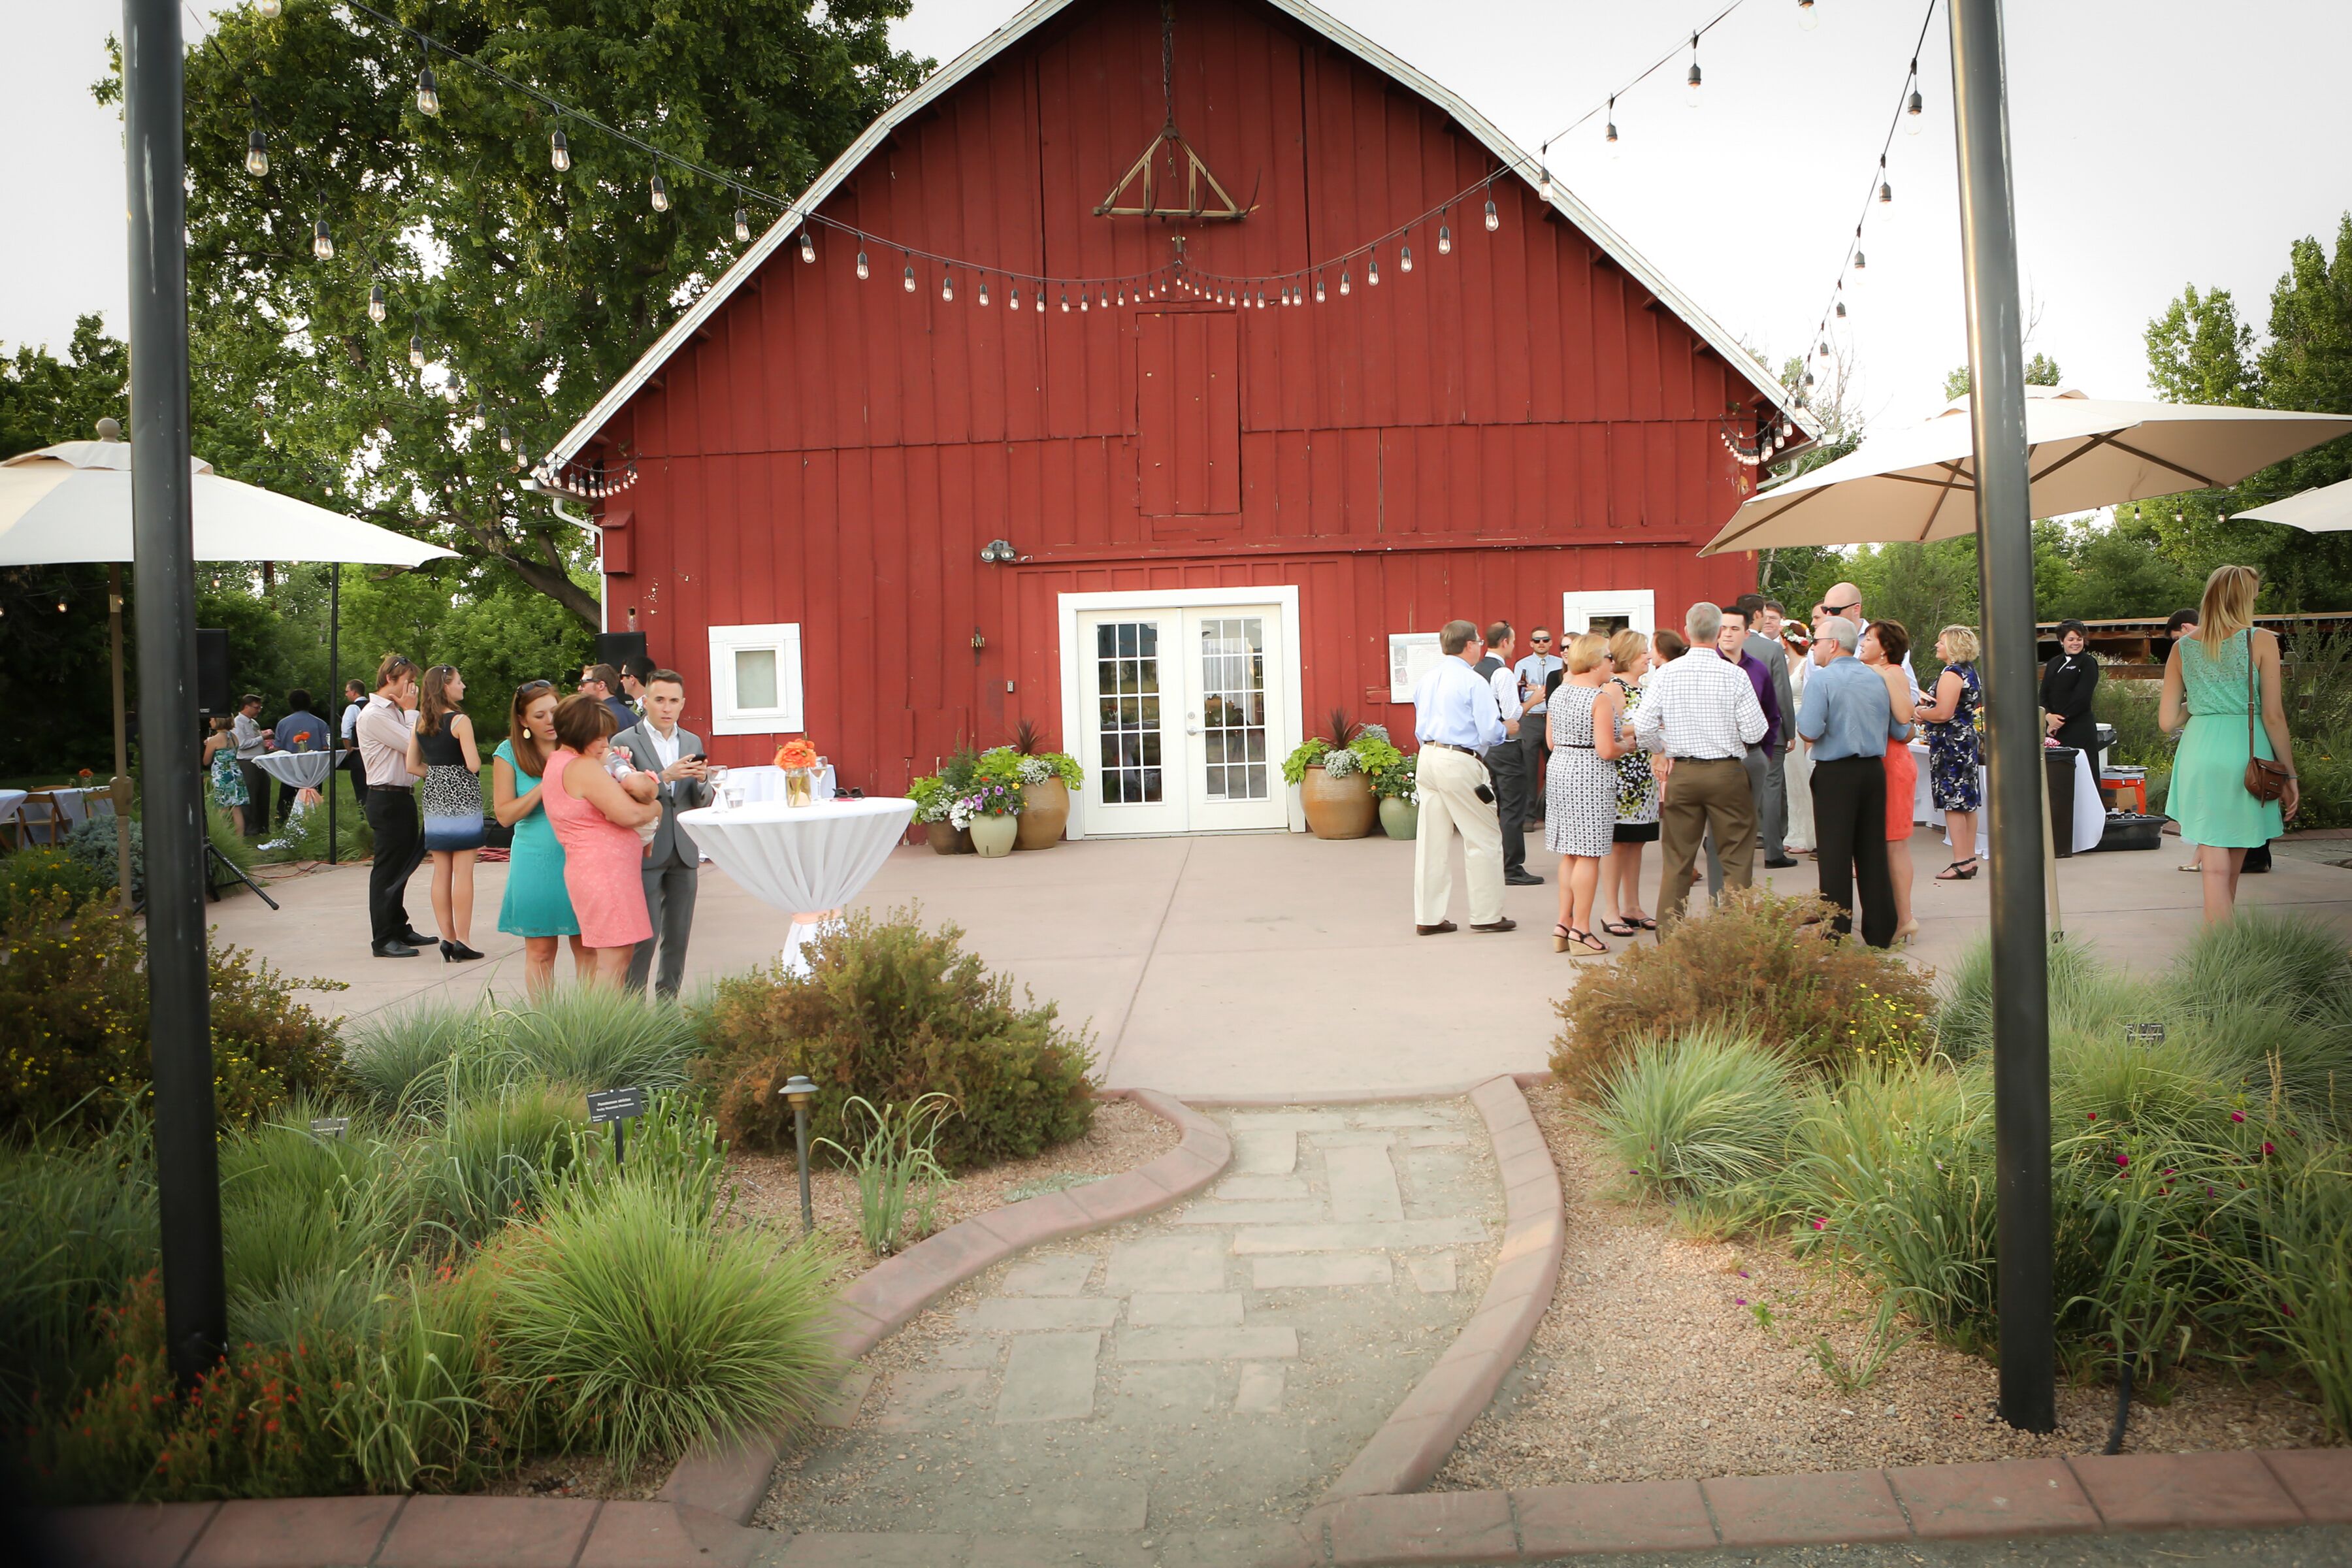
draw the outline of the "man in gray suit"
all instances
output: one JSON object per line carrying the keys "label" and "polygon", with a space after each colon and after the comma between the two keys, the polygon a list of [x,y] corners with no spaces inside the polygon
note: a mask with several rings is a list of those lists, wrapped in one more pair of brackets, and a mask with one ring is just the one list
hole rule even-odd
{"label": "man in gray suit", "polygon": [[1778,636],[1784,614],[1780,604],[1752,593],[1741,595],[1735,605],[1745,616],[1748,632],[1742,651],[1760,660],[1770,673],[1781,717],[1780,731],[1772,738],[1764,753],[1764,779],[1759,800],[1759,851],[1765,868],[1785,869],[1796,864],[1785,849],[1788,807],[1784,766],[1787,751],[1794,740],[1795,707],[1787,656]]}
{"label": "man in gray suit", "polygon": [[662,816],[643,863],[643,886],[654,938],[637,944],[625,982],[632,991],[643,992],[651,974],[656,943],[660,951],[660,970],[656,984],[659,995],[675,998],[681,985],[698,889],[699,853],[690,836],[677,828],[677,813],[707,805],[710,795],[702,740],[677,725],[686,701],[682,676],[672,670],[657,669],[645,681],[646,714],[642,721],[614,737],[614,748],[627,751],[635,767],[657,774]]}

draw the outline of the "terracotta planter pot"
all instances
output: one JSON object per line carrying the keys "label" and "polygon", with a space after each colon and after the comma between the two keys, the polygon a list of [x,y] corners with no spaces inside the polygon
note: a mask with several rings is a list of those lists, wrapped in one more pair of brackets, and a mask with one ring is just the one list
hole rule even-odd
{"label": "terracotta planter pot", "polygon": [[1024,806],[1019,817],[1014,848],[1021,850],[1047,849],[1062,839],[1071,806],[1067,788],[1059,778],[1023,785]]}
{"label": "terracotta planter pot", "polygon": [[1409,803],[1400,798],[1383,798],[1379,801],[1378,810],[1379,819],[1386,836],[1392,839],[1410,840],[1415,838],[1417,832],[1418,806],[1416,803]]}
{"label": "terracotta planter pot", "polygon": [[949,822],[938,821],[924,825],[929,845],[936,854],[948,855],[974,853],[969,831],[957,829]]}
{"label": "terracotta planter pot", "polygon": [[1376,799],[1368,777],[1361,771],[1331,780],[1319,763],[1307,766],[1300,787],[1305,816],[1310,831],[1320,839],[1353,839],[1369,836],[1376,820]]}
{"label": "terracotta planter pot", "polygon": [[1012,851],[1017,835],[1019,819],[1015,816],[984,816],[974,818],[969,830],[970,838],[975,851],[982,858],[1003,858]]}

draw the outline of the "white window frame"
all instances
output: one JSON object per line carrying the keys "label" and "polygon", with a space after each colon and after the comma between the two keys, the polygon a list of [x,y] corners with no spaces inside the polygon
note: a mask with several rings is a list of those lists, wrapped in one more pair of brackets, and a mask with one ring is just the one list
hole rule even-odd
{"label": "white window frame", "polygon": [[1594,616],[1626,615],[1631,629],[1646,637],[1655,634],[1654,589],[1594,590],[1563,592],[1560,633],[1563,646],[1566,637],[1590,631]]}
{"label": "white window frame", "polygon": [[[709,627],[710,713],[709,731],[716,735],[793,734],[805,730],[800,624],[775,623]],[[771,649],[777,655],[778,706],[748,710],[738,705],[734,687],[735,655],[740,651]]]}
{"label": "white window frame", "polygon": [[[1295,584],[1206,588],[1064,593],[1056,595],[1062,731],[1065,748],[1076,743],[1084,730],[1076,621],[1081,612],[1129,610],[1180,610],[1223,606],[1276,605],[1287,653],[1286,696],[1268,725],[1268,763],[1278,772],[1279,762],[1303,740],[1303,653],[1300,638],[1299,587]],[[1075,840],[1086,837],[1084,791],[1075,792],[1065,836]],[[1290,831],[1307,831],[1297,788],[1289,786],[1287,811]],[[1092,774],[1093,758],[1078,757]]]}

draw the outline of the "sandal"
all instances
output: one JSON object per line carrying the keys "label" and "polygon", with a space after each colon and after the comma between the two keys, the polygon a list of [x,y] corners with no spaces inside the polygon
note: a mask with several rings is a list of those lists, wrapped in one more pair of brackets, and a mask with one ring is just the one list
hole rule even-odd
{"label": "sandal", "polygon": [[1941,871],[1937,873],[1935,879],[1945,881],[1972,879],[1978,875],[1979,868],[1978,858],[1973,856],[1951,862]]}
{"label": "sandal", "polygon": [[[1607,944],[1589,931],[1575,929],[1556,926],[1555,930],[1567,931],[1566,942],[1555,936],[1555,951],[1570,951],[1574,956],[1581,957],[1608,953],[1611,950]],[[1575,943],[1571,949],[1568,943]]]}
{"label": "sandal", "polygon": [[1654,931],[1658,930],[1658,922],[1653,918],[1643,916],[1627,917],[1625,923],[1637,927],[1643,931]]}
{"label": "sandal", "polygon": [[1631,938],[1638,934],[1639,927],[1632,921],[1602,921],[1601,929],[1612,937],[1622,938]]}

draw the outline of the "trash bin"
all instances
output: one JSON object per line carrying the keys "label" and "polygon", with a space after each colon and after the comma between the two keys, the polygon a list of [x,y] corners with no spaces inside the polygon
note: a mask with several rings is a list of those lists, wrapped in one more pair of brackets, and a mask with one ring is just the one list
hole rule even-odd
{"label": "trash bin", "polygon": [[2053,852],[2057,858],[2070,858],[2074,851],[2073,826],[2077,749],[2066,746],[2046,746],[2045,754]]}
{"label": "trash bin", "polygon": [[2102,722],[2095,725],[2095,751],[2090,760],[2095,780],[2098,777],[2113,758],[2116,734],[2115,726]]}

